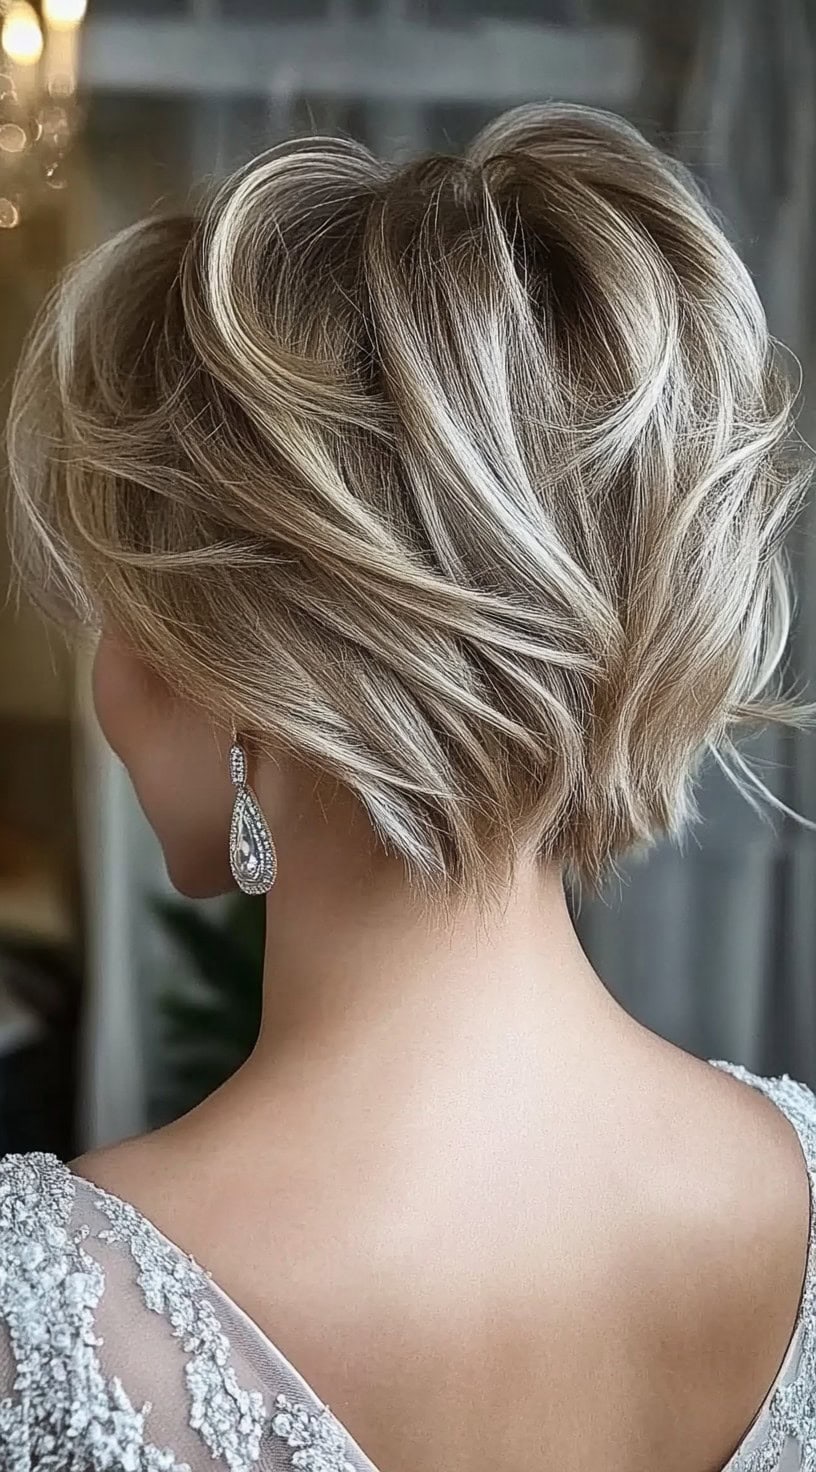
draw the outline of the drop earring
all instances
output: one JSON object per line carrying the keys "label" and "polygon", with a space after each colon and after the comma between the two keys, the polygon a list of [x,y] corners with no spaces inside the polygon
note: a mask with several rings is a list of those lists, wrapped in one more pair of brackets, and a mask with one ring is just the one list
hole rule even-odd
{"label": "drop earring", "polygon": [[229,755],[229,773],[236,790],[230,830],[229,850],[231,870],[236,883],[243,892],[252,895],[266,894],[275,882],[277,871],[277,855],[270,831],[255,795],[247,781],[247,755],[238,738],[234,736]]}

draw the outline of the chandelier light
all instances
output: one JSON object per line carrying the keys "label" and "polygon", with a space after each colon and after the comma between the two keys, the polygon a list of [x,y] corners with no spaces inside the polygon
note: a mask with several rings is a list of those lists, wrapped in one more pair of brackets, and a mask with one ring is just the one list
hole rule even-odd
{"label": "chandelier light", "polygon": [[50,192],[66,187],[65,161],[78,130],[79,114],[76,99],[81,25],[85,16],[86,0],[43,0],[41,13],[27,0],[10,0],[0,8],[0,180],[0,229],[12,229],[37,209]]}

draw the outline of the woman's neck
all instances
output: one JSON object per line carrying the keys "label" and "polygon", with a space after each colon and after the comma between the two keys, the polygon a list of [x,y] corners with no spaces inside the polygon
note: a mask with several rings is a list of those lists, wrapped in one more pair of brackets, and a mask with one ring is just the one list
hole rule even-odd
{"label": "woman's neck", "polygon": [[461,904],[447,920],[414,901],[396,864],[330,866],[323,858],[305,875],[284,867],[268,900],[263,1025],[247,1076],[288,1097],[302,1089],[311,1109],[317,1093],[337,1109],[344,1098],[351,1109],[373,1091],[382,1107],[384,1098],[411,1099],[421,1087],[429,1095],[496,1085],[501,1074],[520,1083],[527,1066],[532,1081],[609,1041],[607,1034],[631,1023],[591,968],[575,934],[558,871],[532,865],[521,871],[500,904],[486,914],[474,903]]}

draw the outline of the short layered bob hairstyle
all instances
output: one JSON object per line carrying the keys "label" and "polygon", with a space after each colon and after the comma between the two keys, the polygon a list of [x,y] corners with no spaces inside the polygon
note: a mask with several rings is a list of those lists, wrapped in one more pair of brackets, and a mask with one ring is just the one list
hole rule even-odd
{"label": "short layered bob hairstyle", "polygon": [[463,154],[389,165],[351,141],[313,137],[273,148],[233,175],[199,211],[145,220],[78,262],[44,305],[19,368],[9,425],[13,541],[24,584],[52,612],[124,631],[134,650],[184,697],[246,733],[259,751],[289,753],[354,792],[384,844],[429,893],[483,889],[495,862],[533,853],[596,881],[619,853],[681,828],[693,812],[692,778],[706,750],[723,751],[736,724],[796,718],[777,679],[791,615],[781,545],[810,470],[792,427],[793,394],[751,278],[687,173],[619,118],[578,106],[530,105],[498,118]]}

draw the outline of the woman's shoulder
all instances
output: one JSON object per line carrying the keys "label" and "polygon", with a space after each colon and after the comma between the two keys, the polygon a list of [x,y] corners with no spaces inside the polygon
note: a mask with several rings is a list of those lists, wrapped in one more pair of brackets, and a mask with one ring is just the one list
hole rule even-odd
{"label": "woman's shoulder", "polygon": [[37,1337],[37,1324],[46,1310],[52,1314],[59,1301],[61,1316],[67,1320],[71,1289],[77,1286],[70,1273],[78,1264],[81,1250],[74,1230],[75,1182],[68,1168],[51,1153],[9,1154],[0,1161],[0,1320],[17,1344]]}
{"label": "woman's shoulder", "polygon": [[[788,1265],[799,1295],[800,1317],[807,1311],[816,1315],[816,1094],[807,1084],[786,1074],[763,1076],[739,1064],[712,1059],[724,1086],[718,1097],[720,1119],[716,1130],[712,1119],[711,1139],[722,1146],[722,1170],[727,1183],[735,1188],[734,1200],[743,1203],[739,1214],[748,1230],[746,1242],[760,1266],[761,1244],[765,1244],[768,1268],[775,1262]],[[770,1297],[785,1301],[783,1285],[778,1282]]]}
{"label": "woman's shoulder", "polygon": [[816,1094],[809,1085],[793,1078],[787,1073],[776,1075],[761,1075],[740,1064],[721,1059],[708,1060],[713,1067],[747,1085],[771,1100],[793,1125],[803,1147],[804,1153],[811,1163],[816,1150]]}
{"label": "woman's shoulder", "polygon": [[722,1147],[723,1170],[730,1171],[740,1190],[748,1185],[746,1208],[761,1225],[763,1205],[771,1218],[782,1223],[786,1214],[806,1227],[816,1193],[816,1093],[805,1083],[786,1075],[761,1075],[740,1064],[716,1059],[708,1073],[709,1082],[715,1085],[717,1122],[710,1118],[711,1141]]}
{"label": "woman's shoulder", "polygon": [[121,1454],[120,1467],[143,1465],[132,1458],[143,1443],[144,1413],[129,1399],[121,1377],[109,1377],[101,1367],[98,1316],[106,1286],[106,1267],[90,1249],[90,1239],[105,1229],[82,1204],[82,1185],[54,1155],[36,1152],[5,1156],[0,1165],[0,1461],[24,1472],[45,1464],[45,1451],[50,1447],[55,1469],[62,1466],[59,1456],[71,1449],[83,1466],[105,1465],[91,1454],[91,1443]]}
{"label": "woman's shoulder", "polygon": [[44,1228],[49,1224],[65,1224],[69,1218],[73,1199],[71,1171],[55,1156],[45,1152],[32,1152],[24,1154],[10,1154],[0,1159],[0,1225],[4,1241],[14,1240],[30,1233],[38,1221]]}
{"label": "woman's shoulder", "polygon": [[809,1085],[786,1074],[763,1075],[727,1060],[711,1059],[716,1069],[745,1088],[727,1090],[735,1110],[727,1125],[735,1124],[735,1178],[742,1152],[743,1207],[734,1221],[734,1238],[740,1242],[744,1270],[740,1292],[747,1317],[739,1336],[750,1357],[752,1344],[763,1339],[770,1352],[764,1395],[757,1396],[758,1410],[728,1470],[777,1467],[789,1442],[804,1452],[816,1444],[816,1095]]}
{"label": "woman's shoulder", "polygon": [[[50,1154],[11,1155],[0,1161],[0,1465],[24,1472],[40,1468],[138,1469],[169,1472],[224,1456],[226,1465],[249,1468],[256,1459],[266,1415],[261,1392],[241,1386],[232,1363],[231,1345],[214,1310],[205,1271],[161,1235],[135,1207],[77,1175]],[[153,1444],[150,1434],[152,1401],[162,1405],[159,1421],[175,1445]],[[186,1383],[186,1395],[166,1390]],[[177,1457],[176,1444],[187,1448]]]}

